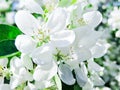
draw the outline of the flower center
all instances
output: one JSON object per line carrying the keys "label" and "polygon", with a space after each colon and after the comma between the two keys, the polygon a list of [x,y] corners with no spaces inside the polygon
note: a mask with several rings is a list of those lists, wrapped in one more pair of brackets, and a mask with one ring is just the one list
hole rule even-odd
{"label": "flower center", "polygon": [[55,0],[50,0],[46,2],[46,7],[48,11],[50,11],[54,10],[54,9],[57,5],[57,3],[55,3]]}
{"label": "flower center", "polygon": [[65,54],[63,53],[62,52],[62,51],[56,48],[57,53],[55,54],[54,55],[55,60],[62,62],[69,60],[74,59],[73,54],[72,56],[73,53],[72,48],[68,51],[69,52]]}
{"label": "flower center", "polygon": [[78,22],[80,26],[82,26],[86,25],[86,23],[83,18],[81,18],[76,21]]}
{"label": "flower center", "polygon": [[44,44],[49,42],[50,41],[50,37],[48,33],[48,32],[40,30],[38,30],[38,34],[32,37],[36,40],[37,40],[38,44],[37,42],[37,47],[44,45]]}
{"label": "flower center", "polygon": [[62,54],[61,51],[59,51],[55,54],[54,55],[55,60],[60,61],[64,60],[68,60],[69,58],[69,56],[67,55]]}

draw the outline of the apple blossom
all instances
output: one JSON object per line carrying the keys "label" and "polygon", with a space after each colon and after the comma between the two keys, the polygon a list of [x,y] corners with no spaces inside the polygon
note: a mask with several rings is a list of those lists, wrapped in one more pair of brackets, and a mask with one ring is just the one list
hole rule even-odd
{"label": "apple blossom", "polygon": [[[17,49],[24,53],[26,53],[27,53],[27,52],[25,52],[30,50],[26,50],[29,49],[28,43],[26,43],[26,45],[23,43],[25,39],[24,39],[25,37],[29,39],[30,39],[30,38],[35,40],[38,44],[40,43],[42,44],[47,43],[51,43],[53,46],[58,47],[64,47],[70,45],[74,40],[75,36],[73,31],[68,30],[64,30],[66,25],[66,21],[65,21],[67,18],[66,12],[61,8],[59,8],[57,9],[51,13],[46,24],[43,28],[39,26],[39,24],[37,20],[37,19],[34,18],[29,12],[25,11],[20,11],[16,14],[15,19],[16,23],[23,33],[25,34],[23,38],[23,36],[18,36],[16,40],[15,44],[17,47]],[[51,53],[52,54],[51,48],[50,48],[48,44],[48,47],[44,47],[47,45],[40,47],[37,47],[37,43],[36,45],[36,49],[35,46],[33,43],[35,41],[30,40],[29,42],[31,45],[31,51],[29,52],[28,53],[31,53],[32,58],[33,56],[33,62],[35,59],[35,63],[39,63],[40,65],[41,61],[35,57],[37,54],[35,55],[35,52],[38,52],[39,49],[41,51],[40,55],[41,54],[43,53],[45,56],[49,50]],[[60,18],[58,21],[57,16],[61,16],[61,20]],[[29,19],[25,20],[23,19],[27,18]],[[46,51],[44,53],[44,50],[48,50]],[[52,59],[52,55],[50,56]],[[26,51],[24,52],[23,50],[24,50]],[[32,50],[33,52],[33,53],[31,52]],[[33,37],[30,37],[31,36]],[[39,53],[38,54],[39,56]],[[39,57],[40,59],[40,56]]]}
{"label": "apple blossom", "polygon": [[120,37],[120,21],[119,14],[120,16],[120,11],[118,7],[114,7],[114,10],[111,12],[110,17],[108,20],[108,24],[112,26],[113,29],[118,29],[118,31],[116,33],[116,37]]}

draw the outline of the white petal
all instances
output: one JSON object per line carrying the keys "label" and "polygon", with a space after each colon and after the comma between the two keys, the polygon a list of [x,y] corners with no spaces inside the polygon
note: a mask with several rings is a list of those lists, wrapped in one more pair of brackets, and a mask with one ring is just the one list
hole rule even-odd
{"label": "white petal", "polygon": [[18,57],[14,57],[11,59],[10,66],[10,70],[11,70],[13,74],[18,74],[19,72],[19,70],[22,66],[23,68],[23,65],[21,61]]}
{"label": "white petal", "polygon": [[60,30],[64,30],[65,26],[66,26],[67,14],[64,9],[60,8],[56,8],[58,9],[54,10],[48,18],[47,27],[50,31],[52,33]]}
{"label": "white petal", "polygon": [[10,81],[10,85],[11,89],[15,90],[14,89],[19,85],[23,83],[14,77],[11,77]]}
{"label": "white petal", "polygon": [[8,2],[4,0],[3,0],[1,1],[0,2],[0,12],[3,11],[4,11],[8,10],[10,6]]}
{"label": "white petal", "polygon": [[92,12],[88,12],[83,15],[84,20],[88,23],[88,25],[93,27],[93,28],[100,24],[102,20],[102,14],[98,11],[90,11]]}
{"label": "white petal", "polygon": [[34,18],[29,12],[25,11],[18,11],[15,16],[15,22],[19,28],[23,33],[27,35],[31,35],[31,36],[38,32],[39,26],[39,21],[38,23],[37,19]]}
{"label": "white petal", "polygon": [[[67,63],[71,68],[72,69],[73,69],[79,66],[79,61],[76,59],[69,59],[71,60],[66,60],[65,63]],[[75,55],[74,57],[76,57]]]}
{"label": "white petal", "polygon": [[120,31],[119,29],[116,33],[116,37],[120,37]]}
{"label": "white petal", "polygon": [[33,77],[36,81],[41,81],[41,82],[46,80],[50,80],[51,78],[57,74],[57,66],[55,62],[51,62],[53,63],[50,63],[49,68],[46,69],[45,67],[47,67],[43,65],[41,66],[37,66],[34,72]]}
{"label": "white petal", "polygon": [[73,29],[74,33],[75,32],[76,39],[75,37],[74,46],[78,47],[78,44],[81,39],[88,35],[88,32],[90,35],[91,28],[85,27],[80,27],[78,28]]}
{"label": "white petal", "polygon": [[67,30],[63,30],[65,31],[61,31],[56,33],[52,35],[51,36],[51,42],[54,46],[59,47],[65,47],[70,45],[74,42],[75,38],[75,35],[73,31]]}
{"label": "white petal", "polygon": [[107,53],[108,46],[107,48],[106,45],[98,43],[96,43],[96,44],[91,50],[93,57],[94,58],[99,58],[103,56],[103,55]]}
{"label": "white petal", "polygon": [[90,59],[92,55],[91,54],[90,50],[84,47],[80,47],[82,48],[78,48],[76,51],[78,57],[78,61],[82,62],[83,61]]}
{"label": "white petal", "polygon": [[8,62],[8,58],[2,58],[4,59],[0,59],[0,66],[5,67],[7,67]]}
{"label": "white petal", "polygon": [[36,48],[31,54],[31,56],[34,62],[39,65],[43,65],[49,63],[53,60],[52,49],[49,45],[43,45],[43,46]]}
{"label": "white petal", "polygon": [[[71,45],[70,46],[64,47],[57,47],[59,51],[60,50],[62,54],[67,55],[71,52],[70,51]],[[53,52],[55,53],[59,52],[57,51],[58,52]]]}
{"label": "white petal", "polygon": [[87,67],[84,62],[81,62],[80,64],[81,68],[85,73],[86,76],[88,74],[88,70]]}
{"label": "white petal", "polygon": [[19,73],[20,74],[14,75],[10,78],[10,83],[11,89],[14,89],[21,84],[27,81],[32,81],[33,80],[32,76],[33,75],[24,68],[20,68]]}
{"label": "white petal", "polygon": [[10,85],[8,84],[0,84],[0,90],[11,90],[10,87]]}
{"label": "white petal", "polygon": [[84,87],[81,89],[86,90],[94,90],[93,87],[94,89],[93,84],[88,78],[88,81]]}
{"label": "white petal", "polygon": [[103,33],[104,32],[92,30],[90,31],[88,31],[83,38],[81,38],[79,42],[79,46],[83,47],[81,46],[83,46],[87,48],[90,48],[94,46],[99,38],[100,38]]}
{"label": "white petal", "polygon": [[27,69],[32,70],[33,68],[33,63],[31,59],[28,55],[22,54],[21,57],[21,59],[24,65]]}
{"label": "white petal", "polygon": [[19,68],[23,66],[21,62],[20,58],[19,58],[15,56],[16,57],[14,57],[11,59],[10,66],[18,67]]}
{"label": "white petal", "polygon": [[103,71],[103,67],[102,67],[91,59],[89,60],[88,61],[88,68],[97,72],[99,72]]}
{"label": "white petal", "polygon": [[111,90],[111,88],[107,87],[103,87],[102,90]]}
{"label": "white petal", "polygon": [[91,76],[91,79],[95,86],[102,86],[106,83],[97,75],[99,74],[95,73]]}
{"label": "white petal", "polygon": [[78,85],[81,87],[83,87],[87,82],[88,81],[87,76],[84,71],[83,69],[79,68],[75,68],[75,73]]}
{"label": "white petal", "polygon": [[42,13],[44,13],[42,9],[38,3],[33,0],[28,0],[30,1],[26,0],[25,0],[24,5],[25,3],[25,7],[24,8],[28,10],[32,13],[44,14]]}
{"label": "white petal", "polygon": [[14,23],[14,18],[15,12],[9,12],[7,13],[6,14],[6,20],[9,24],[13,25],[15,22]]}
{"label": "white petal", "polygon": [[34,84],[28,82],[28,86],[25,87],[24,90],[37,90],[37,89]]}
{"label": "white petal", "polygon": [[4,78],[2,77],[0,77],[0,85],[4,83]]}
{"label": "white petal", "polygon": [[35,81],[35,87],[39,89],[36,90],[41,89],[39,90],[43,89],[42,90],[46,88],[50,87],[54,84],[52,84],[51,81]]}
{"label": "white petal", "polygon": [[42,1],[37,0],[41,5],[41,1],[42,3],[42,5],[45,6],[46,9],[50,12],[54,10],[58,5],[59,4],[59,0],[40,0]]}
{"label": "white petal", "polygon": [[28,71],[27,70],[24,66],[23,68],[20,68],[19,73],[19,78],[20,80],[18,81],[25,81],[23,82],[28,81],[32,81],[33,79],[32,74]]}
{"label": "white petal", "polygon": [[71,71],[69,66],[66,64],[60,64],[58,73],[60,77],[60,78],[65,84],[69,85],[73,85],[75,82],[75,80],[73,76],[72,71]]}
{"label": "white petal", "polygon": [[59,76],[57,75],[55,75],[54,79],[56,86],[58,90],[62,90],[62,83]]}
{"label": "white petal", "polygon": [[101,35],[104,33],[100,31],[96,31],[92,29],[93,28],[86,26],[88,27],[84,26],[86,27],[82,27],[74,29],[73,31],[75,31],[76,38],[74,44],[74,46],[80,47],[84,47],[82,46],[89,48],[94,46],[96,42],[101,36]]}
{"label": "white petal", "polygon": [[24,90],[30,90],[30,89],[27,85],[26,87],[25,85]]}
{"label": "white petal", "polygon": [[31,37],[30,37],[26,35],[18,35],[15,41],[15,46],[16,44],[17,49],[23,53],[26,53],[27,54],[31,53],[36,46],[36,44]]}

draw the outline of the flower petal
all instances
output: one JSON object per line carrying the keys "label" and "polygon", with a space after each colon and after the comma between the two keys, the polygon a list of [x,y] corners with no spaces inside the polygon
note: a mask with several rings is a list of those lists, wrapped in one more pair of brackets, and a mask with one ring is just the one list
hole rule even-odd
{"label": "flower petal", "polygon": [[60,64],[58,72],[59,75],[61,80],[66,84],[69,85],[73,85],[75,82],[75,80],[73,76],[72,71],[71,71],[69,66],[66,64]]}
{"label": "flower petal", "polygon": [[51,83],[51,81],[35,81],[35,87],[39,89],[36,90],[41,89],[39,90],[44,89],[50,87],[54,84]]}
{"label": "flower petal", "polygon": [[46,45],[44,45],[35,49],[31,54],[31,56],[34,62],[35,63],[39,65],[43,65],[49,63],[53,60],[52,50],[52,46],[51,48],[48,44]]}
{"label": "flower petal", "polygon": [[33,68],[33,63],[31,59],[28,55],[22,54],[21,57],[21,59],[24,65],[27,69],[32,70]]}
{"label": "flower petal", "polygon": [[36,81],[41,81],[41,82],[46,80],[50,80],[51,78],[57,74],[57,66],[55,62],[50,63],[47,65],[49,65],[46,70],[46,66],[42,65],[43,66],[37,66],[34,72],[33,77]]}
{"label": "flower petal", "polygon": [[[88,31],[88,33],[86,33],[84,37],[80,39],[79,44],[80,47],[85,46],[83,47],[89,48],[93,47],[96,43],[99,38],[100,38],[103,33],[104,32],[92,30],[90,31]],[[89,32],[90,32],[91,33],[89,33]]]}
{"label": "flower petal", "polygon": [[17,49],[23,53],[26,53],[27,54],[31,53],[36,46],[36,44],[31,37],[30,37],[26,35],[18,35],[15,41],[15,46],[16,44]]}
{"label": "flower petal", "polygon": [[26,90],[37,90],[37,89],[34,84],[28,82],[28,85],[23,89]]}
{"label": "flower petal", "polygon": [[19,28],[23,33],[27,35],[31,35],[31,36],[38,32],[39,26],[39,22],[36,20],[38,19],[36,19],[27,11],[20,10],[22,11],[18,11],[15,16],[15,22]]}
{"label": "flower petal", "polygon": [[94,90],[93,87],[94,89],[93,84],[91,81],[91,80],[88,79],[88,81],[84,87],[81,89],[86,90]]}
{"label": "flower petal", "polygon": [[0,90],[11,90],[10,87],[10,85],[8,84],[0,84]]}
{"label": "flower petal", "polygon": [[75,73],[78,85],[81,87],[82,87],[86,84],[88,80],[87,76],[82,68],[75,68]]}
{"label": "flower petal", "polygon": [[0,77],[0,85],[4,83],[4,78],[2,77]]}
{"label": "flower petal", "polygon": [[24,1],[25,7],[24,8],[28,10],[32,13],[44,14],[42,13],[44,13],[42,9],[38,3],[33,0],[28,0],[30,1],[26,0]]}
{"label": "flower petal", "polygon": [[11,70],[13,74],[18,74],[19,73],[19,69],[24,66],[22,65],[24,64],[22,64],[20,59],[17,57],[13,57],[10,62],[10,70]]}
{"label": "flower petal", "polygon": [[48,18],[48,21],[46,25],[47,27],[50,31],[50,33],[52,33],[60,30],[64,30],[64,29],[66,25],[67,18],[67,14],[64,9],[60,8],[56,8],[58,9],[54,10]]}
{"label": "flower petal", "polygon": [[91,59],[89,60],[88,61],[88,68],[91,70],[95,70],[93,71],[99,72],[103,71],[104,68],[102,67]]}
{"label": "flower petal", "polygon": [[7,67],[8,62],[8,58],[2,58],[4,59],[0,59],[0,66],[5,67]]}
{"label": "flower petal", "polygon": [[92,12],[88,12],[83,15],[84,20],[88,23],[88,25],[93,27],[93,28],[100,24],[102,20],[102,14],[98,11],[90,11]]}
{"label": "flower petal", "polygon": [[77,28],[72,31],[74,31],[76,36],[74,44],[74,46],[80,47],[84,47],[83,46],[87,48],[93,47],[98,39],[100,38],[103,33],[102,31],[96,31],[90,27],[88,27],[84,26],[84,27]]}
{"label": "flower petal", "polygon": [[91,28],[86,27],[82,26],[84,27],[81,27],[73,29],[73,30],[75,33],[76,38],[75,39],[74,43],[74,47],[77,47],[78,49],[78,44],[81,39],[88,35],[89,32],[90,34]]}
{"label": "flower petal", "polygon": [[[31,73],[24,67],[20,68],[19,72],[19,76],[18,80],[20,81],[26,82],[24,81],[32,81],[33,79],[33,77]],[[20,79],[21,80],[19,80],[19,79]]]}
{"label": "flower petal", "polygon": [[12,57],[14,58],[12,59],[14,64],[16,68],[20,68],[23,67],[23,64],[22,64],[20,59],[16,57]]}
{"label": "flower petal", "polygon": [[54,46],[59,47],[66,47],[70,45],[74,42],[75,38],[75,35],[73,31],[67,30],[63,30],[65,31],[61,31],[56,33],[52,35],[51,36],[51,42]]}
{"label": "flower petal", "polygon": [[88,49],[84,47],[81,47],[77,49],[76,52],[78,57],[78,61],[82,62],[91,58],[92,56],[92,55],[89,49]]}
{"label": "flower petal", "polygon": [[99,58],[103,56],[103,55],[107,53],[108,48],[108,44],[101,43],[103,44],[99,43],[96,43],[96,44],[91,50],[93,57],[94,58]]}
{"label": "flower petal", "polygon": [[99,74],[95,73],[91,76],[91,79],[95,86],[102,86],[106,83],[97,75]]}
{"label": "flower petal", "polygon": [[10,80],[10,88],[14,90],[17,86],[23,83],[24,82],[22,82],[17,79],[15,78],[17,77],[11,77]]}
{"label": "flower petal", "polygon": [[120,37],[120,31],[119,29],[116,33],[116,37]]}

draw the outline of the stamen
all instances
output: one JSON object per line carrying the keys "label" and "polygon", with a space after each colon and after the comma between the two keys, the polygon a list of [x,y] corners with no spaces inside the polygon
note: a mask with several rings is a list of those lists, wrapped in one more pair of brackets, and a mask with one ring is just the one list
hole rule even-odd
{"label": "stamen", "polygon": [[86,25],[86,23],[83,18],[80,18],[78,21],[79,25],[84,26],[82,25]]}

